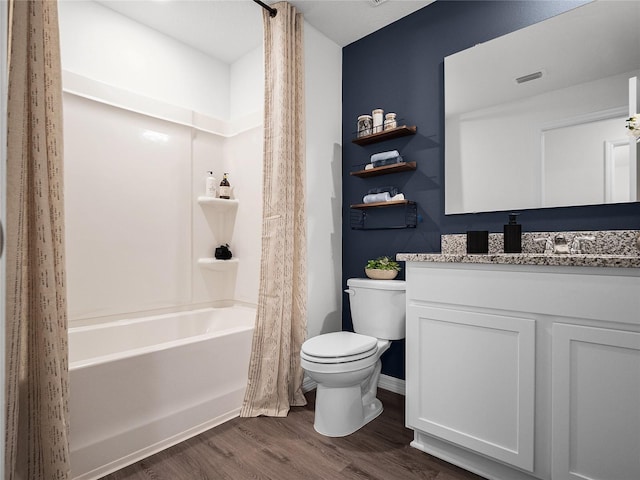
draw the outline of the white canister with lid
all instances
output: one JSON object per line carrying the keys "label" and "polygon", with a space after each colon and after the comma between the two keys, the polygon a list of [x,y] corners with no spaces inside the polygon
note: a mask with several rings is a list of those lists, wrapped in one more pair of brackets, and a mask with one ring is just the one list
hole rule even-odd
{"label": "white canister with lid", "polygon": [[373,133],[377,133],[382,131],[383,129],[383,117],[384,111],[381,109],[375,109],[372,111],[373,123]]}
{"label": "white canister with lid", "polygon": [[396,113],[387,113],[385,116],[384,126],[384,130],[389,130],[397,128]]}

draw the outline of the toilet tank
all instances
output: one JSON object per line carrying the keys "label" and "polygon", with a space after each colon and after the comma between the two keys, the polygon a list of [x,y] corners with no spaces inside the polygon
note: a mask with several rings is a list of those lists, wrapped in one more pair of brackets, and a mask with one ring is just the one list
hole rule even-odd
{"label": "toilet tank", "polygon": [[349,294],[350,309],[354,330],[357,333],[387,340],[396,340],[405,338],[405,313],[406,309],[405,300],[405,281],[399,280],[377,280],[361,278],[353,278],[347,280],[348,289],[344,290]]}

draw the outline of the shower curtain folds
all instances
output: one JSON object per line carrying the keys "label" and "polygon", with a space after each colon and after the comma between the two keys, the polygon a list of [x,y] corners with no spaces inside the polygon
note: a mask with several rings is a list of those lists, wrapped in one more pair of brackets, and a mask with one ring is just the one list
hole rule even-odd
{"label": "shower curtain folds", "polygon": [[240,416],[287,416],[290,406],[305,405],[306,401],[301,389],[303,373],[300,363],[300,348],[306,336],[306,237],[304,135],[302,16],[286,1],[271,5],[279,12],[273,19],[267,11],[263,11],[265,71],[265,93],[262,252],[258,304],[246,394]]}
{"label": "shower curtain folds", "polygon": [[6,372],[5,385],[6,403],[5,464],[4,479],[9,480],[33,480],[65,479],[69,477],[67,317],[65,278],[63,198],[62,98],[57,6],[54,0],[9,0],[10,14],[7,152],[6,319]]}

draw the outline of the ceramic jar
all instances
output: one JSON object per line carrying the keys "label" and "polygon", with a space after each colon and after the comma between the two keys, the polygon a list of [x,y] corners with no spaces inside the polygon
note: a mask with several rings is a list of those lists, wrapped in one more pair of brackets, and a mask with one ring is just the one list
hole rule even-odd
{"label": "ceramic jar", "polygon": [[372,134],[372,115],[359,115],[357,123],[357,137],[367,136]]}
{"label": "ceramic jar", "polygon": [[373,125],[373,133],[378,133],[382,131],[383,129],[383,113],[384,113],[382,109],[376,109],[372,111]]}
{"label": "ceramic jar", "polygon": [[384,126],[384,130],[389,130],[397,128],[396,113],[387,113],[385,116]]}

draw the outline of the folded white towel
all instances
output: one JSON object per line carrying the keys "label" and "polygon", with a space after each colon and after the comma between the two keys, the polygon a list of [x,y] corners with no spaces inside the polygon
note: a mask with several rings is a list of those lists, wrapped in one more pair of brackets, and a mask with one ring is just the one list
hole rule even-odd
{"label": "folded white towel", "polygon": [[389,151],[377,153],[372,155],[371,158],[371,163],[379,162],[385,160],[392,158],[395,158],[400,156],[399,152],[396,150],[391,150],[393,151]]}
{"label": "folded white towel", "polygon": [[403,193],[398,193],[398,194],[392,197],[391,199],[392,201],[401,200],[405,200],[405,197]]}
{"label": "folded white towel", "polygon": [[364,197],[362,202],[366,204],[371,203],[385,202],[390,200],[391,198],[388,192],[384,192],[384,193],[373,194],[369,194],[365,196]]}
{"label": "folded white towel", "polygon": [[367,164],[365,167],[365,170],[369,170],[374,168],[374,165],[370,163],[371,164]]}

